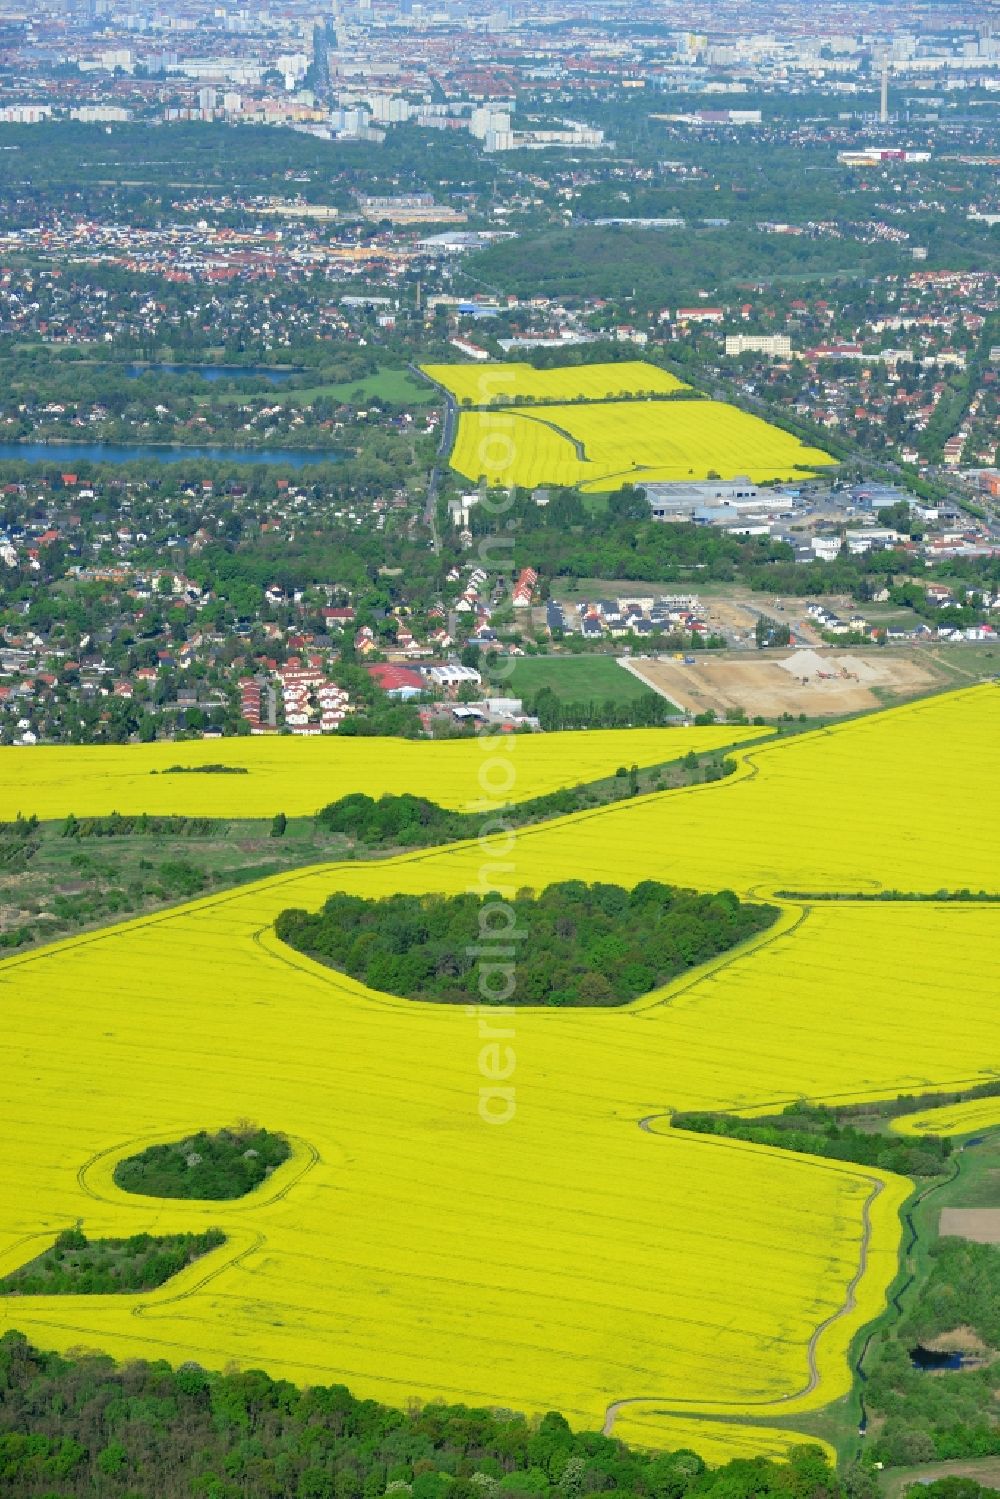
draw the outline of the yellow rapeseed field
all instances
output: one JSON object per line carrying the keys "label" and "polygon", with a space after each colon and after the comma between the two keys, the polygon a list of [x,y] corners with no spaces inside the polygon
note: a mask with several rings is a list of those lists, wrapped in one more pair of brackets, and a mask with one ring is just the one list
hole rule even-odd
{"label": "yellow rapeseed field", "polygon": [[[374,796],[411,792],[460,810],[481,799],[480,770],[487,752],[482,741],[460,740],[439,742],[340,737],[264,737],[116,746],[45,746],[0,748],[0,821],[34,813],[42,818],[95,816],[109,813],[233,817],[269,817],[280,810],[290,816],[309,815],[339,797],[357,791]],[[613,774],[627,749],[628,762],[646,766],[682,757],[692,748],[701,753],[762,735],[762,729],[730,726],[633,730],[624,739],[618,730],[579,731],[557,736],[518,736],[511,761],[516,771],[507,801],[519,801]],[[199,766],[219,764],[246,769],[247,775],[163,775],[171,765]]]}
{"label": "yellow rapeseed field", "polygon": [[[893,1121],[892,1128],[900,1134],[909,1135],[932,1134],[942,1136],[950,1136],[976,1133],[1000,1126],[1000,1097],[987,1097],[956,1104],[946,1105],[903,1116]],[[969,1084],[974,1085],[979,1079],[974,1077]]]}
{"label": "yellow rapeseed field", "polygon": [[664,1408],[663,1402],[640,1402],[621,1409],[614,1422],[614,1435],[636,1447],[677,1451],[683,1448],[694,1450],[708,1463],[723,1463],[733,1459],[766,1456],[779,1460],[786,1458],[790,1448],[809,1442],[824,1448],[831,1462],[836,1463],[836,1451],[827,1443],[789,1428],[770,1427],[763,1423],[750,1425],[723,1418],[716,1421],[693,1418]]}
{"label": "yellow rapeseed field", "polygon": [[[425,365],[422,372],[451,393],[462,406],[450,465],[465,478],[500,485],[556,484],[598,491],[617,488],[627,482],[681,482],[716,474],[723,480],[745,475],[758,482],[799,477],[833,461],[830,456],[756,417],[728,404],[705,400],[659,401],[644,398],[687,389],[677,378],[643,361],[630,361],[539,370],[525,364],[493,362],[474,365]],[[517,411],[498,410],[518,398],[539,403]]]}
{"label": "yellow rapeseed field", "polygon": [[598,401],[655,394],[667,394],[687,388],[678,378],[656,366],[642,361],[625,361],[537,370],[525,363],[491,361],[473,365],[445,364],[427,364],[420,367],[427,377],[450,392],[460,403],[481,406],[501,404],[519,397],[534,401],[558,402],[579,400]]}
{"label": "yellow rapeseed field", "polygon": [[522,412],[462,411],[450,464],[473,482],[484,476],[491,484],[543,484],[576,485],[591,491],[613,489],[625,483],[702,481],[712,472],[725,480],[744,475],[756,482],[795,478],[833,461],[827,454],[802,444],[799,439],[729,404],[704,400],[656,402],[634,401],[537,406]]}
{"label": "yellow rapeseed field", "polygon": [[[659,1393],[738,1412],[843,1392],[848,1336],[876,1310],[894,1265],[893,1190],[874,1201],[871,1173],[685,1135],[640,1131],[637,1120],[666,1108],[761,1094],[779,1080],[787,1097],[803,1074],[801,958],[794,932],[779,939],[760,992],[751,956],[670,1004],[642,1013],[519,1013],[512,1021],[517,1115],[509,1125],[488,1126],[480,1116],[481,1020],[465,1011],[394,1002],[283,951],[265,931],[286,903],[315,906],[334,885],[357,888],[347,865],[263,885],[5,963],[1,969],[9,1074],[21,1080],[0,1102],[4,1138],[0,1266],[16,1262],[33,1240],[83,1218],[93,1235],[219,1224],[234,1237],[217,1255],[153,1297],[27,1299],[0,1307],[0,1325],[18,1325],[47,1346],[101,1345],[122,1356],[154,1353],[221,1366],[233,1360],[301,1380],[336,1379],[384,1400],[437,1396],[564,1410],[578,1423],[600,1424],[611,1400]],[[232,1207],[131,1201],[110,1186],[107,1153],[247,1117],[290,1130],[318,1155],[283,1197]],[[419,858],[366,870],[369,889],[423,884]],[[847,912],[813,938],[828,969],[855,935]],[[868,1269],[854,1311],[840,1311],[861,1262],[866,1206],[886,1210],[865,1250]],[[468,884],[461,863],[441,854],[425,874],[434,886]],[[838,1049],[828,1072],[850,1079],[853,1050],[830,1018]],[[895,1048],[881,1059],[880,1082],[900,1073]],[[754,1051],[768,1053],[769,1068],[758,1084]],[[823,1377],[811,1389],[810,1347]]]}
{"label": "yellow rapeseed field", "polygon": [[[715,401],[681,401],[668,403],[631,403],[621,408],[611,405],[593,405],[567,428],[582,442],[589,462],[603,472],[585,481],[587,490],[608,488],[608,474],[621,483],[621,469],[636,470],[634,482],[684,482],[692,478],[703,479],[714,470],[722,480],[746,475],[756,482],[796,478],[834,461],[824,451],[803,445],[798,438],[732,405]],[[567,408],[549,408],[545,418],[562,427],[572,419]]]}
{"label": "yellow rapeseed field", "polygon": [[[646,877],[749,892],[994,887],[1000,813],[988,790],[996,771],[1000,692],[986,686],[739,753],[741,770],[728,780],[522,831],[514,838],[294,873],[0,963],[5,1088],[0,1095],[0,1272],[79,1219],[93,1235],[220,1224],[230,1241],[159,1291],[143,1297],[26,1298],[0,1304],[0,1327],[16,1325],[45,1347],[96,1346],[117,1354],[261,1367],[298,1381],[343,1380],[358,1394],[400,1403],[415,1395],[564,1411],[576,1424],[603,1425],[652,1443],[684,1441],[717,1457],[753,1449],[746,1418],[761,1421],[763,1450],[780,1450],[784,1423],[845,1393],[850,1337],[881,1308],[898,1260],[898,1210],[909,1183],[864,1168],[670,1130],[670,1112],[680,1108],[774,1109],[795,1098],[849,1099],[944,1088],[1000,1069],[1000,1021],[991,981],[1000,961],[1000,907],[988,904],[784,900],[781,921],[763,939],[622,1010],[520,1010],[509,1016],[407,1002],[375,993],[282,947],[270,927],[288,905],[314,909],[336,888],[364,895],[543,885],[565,877],[632,883]],[[166,1203],[123,1196],[110,1181],[114,1160],[142,1143],[249,1118],[295,1136],[297,1153],[260,1195],[235,1205]],[[947,801],[922,792],[916,767],[945,764],[957,743],[977,775],[951,779]],[[515,1109],[505,1124],[483,1122],[496,1104]],[[631,763],[634,734],[623,732],[618,759]],[[513,1089],[485,1103],[482,1089]]]}
{"label": "yellow rapeseed field", "polygon": [[[663,797],[661,816],[652,817],[647,802],[618,809],[613,825],[616,844],[643,868],[655,867],[662,878],[707,888],[778,889],[806,892],[901,890],[932,893],[940,889],[997,890],[1000,840],[1000,799],[990,793],[990,775],[1000,773],[1000,688],[986,685],[921,701],[785,741],[780,738],[736,753],[741,771],[714,787],[698,787]],[[604,849],[612,832],[601,814],[586,814],[565,824],[560,835],[560,854],[585,869]],[[953,777],[946,797],[925,786],[917,768],[931,766],[949,745],[960,744],[963,758],[977,773]],[[909,765],[918,779],[910,782],[900,769]],[[964,914],[960,907],[951,919],[959,930]]]}
{"label": "yellow rapeseed field", "polygon": [[[483,476],[492,485],[513,484],[528,486],[545,483],[569,487],[579,484],[590,471],[567,432],[559,432],[551,425],[526,414],[491,412],[462,412],[459,417],[455,441],[450,460],[452,468],[475,483]],[[624,402],[617,409],[624,410]]]}

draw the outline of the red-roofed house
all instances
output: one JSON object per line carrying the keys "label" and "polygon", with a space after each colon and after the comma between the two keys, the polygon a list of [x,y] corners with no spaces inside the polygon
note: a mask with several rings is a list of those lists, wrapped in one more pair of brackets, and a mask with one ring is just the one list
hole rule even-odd
{"label": "red-roofed house", "polygon": [[381,689],[389,696],[405,700],[426,691],[426,683],[420,674],[407,668],[389,664],[375,664],[366,668],[369,674]]}
{"label": "red-roofed house", "polygon": [[533,592],[538,580],[538,575],[535,569],[528,567],[522,570],[513,591],[512,602],[514,608],[530,607],[532,600]]}

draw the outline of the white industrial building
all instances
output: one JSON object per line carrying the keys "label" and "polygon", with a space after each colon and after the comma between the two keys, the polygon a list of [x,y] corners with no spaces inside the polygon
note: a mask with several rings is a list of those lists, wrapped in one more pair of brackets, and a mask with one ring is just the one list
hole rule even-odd
{"label": "white industrial building", "polygon": [[786,334],[756,335],[737,334],[725,336],[725,354],[730,357],[737,357],[747,352],[763,354],[769,357],[782,358],[790,357],[792,353],[791,338]]}
{"label": "white industrial building", "polygon": [[738,511],[760,509],[766,502],[757,486],[747,478],[740,477],[730,481],[713,480],[685,483],[650,483],[644,486],[653,520],[671,520],[679,517],[690,518],[699,510],[727,508]]}

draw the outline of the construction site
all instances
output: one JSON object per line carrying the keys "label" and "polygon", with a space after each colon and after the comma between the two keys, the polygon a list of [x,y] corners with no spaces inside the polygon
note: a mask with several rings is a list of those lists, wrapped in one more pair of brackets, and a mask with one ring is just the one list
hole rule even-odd
{"label": "construction site", "polygon": [[949,679],[934,659],[911,650],[891,651],[883,648],[871,655],[802,648],[788,651],[738,655],[700,653],[693,657],[636,657],[623,663],[632,674],[692,716],[712,709],[719,715],[736,708],[751,717],[779,718],[782,714],[834,717],[867,710],[943,687]]}

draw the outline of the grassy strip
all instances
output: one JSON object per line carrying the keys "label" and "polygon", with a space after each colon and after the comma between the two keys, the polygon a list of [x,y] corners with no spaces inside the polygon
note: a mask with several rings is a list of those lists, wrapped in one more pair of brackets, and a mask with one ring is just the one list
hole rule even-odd
{"label": "grassy strip", "polygon": [[617,704],[633,702],[649,691],[647,686],[620,665],[614,656],[601,654],[584,655],[551,655],[519,658],[509,678],[509,691],[515,695],[526,699],[544,688],[550,688],[562,702],[603,702],[610,700]]}

